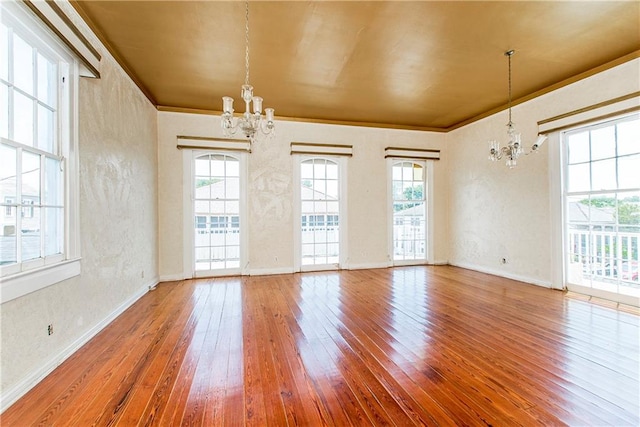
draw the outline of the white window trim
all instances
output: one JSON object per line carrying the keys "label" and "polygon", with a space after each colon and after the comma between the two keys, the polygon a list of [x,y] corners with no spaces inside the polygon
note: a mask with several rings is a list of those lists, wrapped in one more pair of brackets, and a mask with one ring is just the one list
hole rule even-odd
{"label": "white window trim", "polygon": [[80,275],[81,271],[81,262],[79,258],[72,260],[66,260],[56,264],[21,273],[2,279],[0,298],[2,304],[28,294],[71,278]]}
{"label": "white window trim", "polygon": [[[575,130],[614,120],[626,116],[627,114],[603,116],[602,109],[593,109],[577,117],[573,117],[573,121],[566,119],[562,122],[550,122],[545,124],[550,130],[547,142],[552,149],[548,149],[550,210],[551,228],[551,287],[557,289],[568,290],[567,269],[569,257],[565,247],[568,240],[568,231],[565,226],[567,211],[565,204],[565,180],[567,176],[567,166],[564,158],[565,148],[564,134]],[[571,290],[580,293],[625,304],[636,306],[640,305],[638,298],[630,296],[603,291],[589,287],[572,284]],[[615,110],[617,103],[613,107],[607,106],[606,108]],[[572,127],[571,123],[576,123]]]}
{"label": "white window trim", "polygon": [[612,100],[576,110],[538,122],[538,134],[548,133],[548,155],[549,177],[550,217],[552,234],[550,251],[551,255],[551,287],[555,289],[566,289],[566,266],[568,261],[565,257],[565,242],[568,237],[565,233],[564,184],[565,175],[563,154],[564,144],[560,137],[562,132],[592,125],[624,116],[626,111],[637,111],[640,98],[635,93],[619,97]]}
{"label": "white window trim", "polygon": [[[388,228],[387,227],[388,236],[387,240],[388,252],[387,257],[389,266],[406,266],[415,265],[434,264],[434,240],[433,236],[434,224],[434,208],[433,204],[434,184],[433,160],[422,158],[387,157],[387,202]],[[425,258],[420,260],[394,260],[394,253],[393,230],[394,226],[393,203],[394,202],[393,195],[392,172],[393,164],[400,161],[405,162],[413,162],[424,165],[425,171],[424,177],[425,207],[426,220],[425,225],[425,237],[426,241],[425,252]]]}
{"label": "white window trim", "polygon": [[[247,203],[248,164],[247,152],[233,150],[223,151],[212,149],[194,149],[182,147],[183,157],[183,275],[185,279],[200,277],[217,277],[249,274],[248,218]],[[195,270],[194,219],[194,163],[196,158],[208,154],[215,154],[235,157],[239,159],[240,175],[240,185],[246,187],[239,193],[240,222],[242,226],[240,230],[240,265],[239,269],[208,270],[200,272]]]}
{"label": "white window trim", "polygon": [[565,260],[564,247],[566,239],[565,228],[563,224],[565,215],[563,202],[564,192],[562,188],[564,180],[563,159],[560,137],[560,132],[553,132],[548,135],[548,146],[550,147],[548,151],[549,173],[549,188],[551,217],[551,288],[556,289],[566,289],[565,278]]}
{"label": "white window trim", "polygon": [[78,136],[78,112],[79,60],[69,52],[65,45],[52,34],[48,28],[28,11],[26,6],[11,2],[2,4],[5,12],[10,12],[30,34],[30,39],[37,38],[37,44],[43,46],[45,50],[51,51],[50,45],[55,45],[57,56],[64,52],[69,66],[67,70],[61,70],[60,75],[65,76],[68,89],[58,96],[58,114],[67,114],[68,125],[59,127],[58,141],[68,140],[68,144],[61,144],[64,169],[65,218],[64,255],[56,255],[20,264],[18,269],[4,268],[6,275],[0,278],[0,304],[1,304],[72,278],[81,274],[79,218],[79,163],[77,146]]}
{"label": "white window trim", "polygon": [[68,17],[66,12],[59,7],[55,2],[35,0],[23,0],[24,4],[28,7],[35,13],[39,15],[39,18],[44,24],[58,33],[57,37],[60,42],[65,45],[66,49],[72,51],[79,60],[79,75],[85,77],[100,78],[100,65],[101,57],[99,53],[81,33]]}
{"label": "white window trim", "polygon": [[[293,231],[294,243],[293,248],[294,272],[323,271],[348,269],[348,243],[347,239],[348,221],[347,202],[348,198],[347,189],[348,178],[347,177],[347,157],[343,155],[320,154],[314,155],[292,154],[294,187],[293,210]],[[333,161],[338,165],[339,177],[339,189],[340,193],[339,206],[340,211],[339,220],[339,252],[339,259],[338,264],[302,265],[301,258],[302,249],[301,236],[302,225],[301,216],[301,175],[300,171],[301,163],[312,159],[325,159]]]}

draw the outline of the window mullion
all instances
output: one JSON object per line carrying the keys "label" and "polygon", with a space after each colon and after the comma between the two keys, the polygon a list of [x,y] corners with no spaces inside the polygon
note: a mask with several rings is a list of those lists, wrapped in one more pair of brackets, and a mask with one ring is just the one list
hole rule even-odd
{"label": "window mullion", "polygon": [[22,144],[22,143],[11,140],[3,139],[5,138],[0,138],[2,143],[16,148],[20,147],[29,152],[38,155],[43,155],[50,158],[61,161],[63,160],[63,156],[52,153],[47,152],[38,148],[33,147]]}
{"label": "window mullion", "polygon": [[8,76],[7,74],[8,82],[7,88],[8,100],[8,126],[7,135],[12,141],[14,138],[14,96],[13,92],[14,88],[13,84],[14,80],[13,61],[13,28],[7,26],[7,42],[8,44],[7,49],[8,51],[7,56],[10,63],[8,65]]}
{"label": "window mullion", "polygon": [[589,138],[589,190],[593,192],[593,160],[591,154],[593,151],[593,146],[592,148],[593,143],[592,132],[590,131],[588,132]]}
{"label": "window mullion", "polygon": [[31,99],[32,111],[32,146],[39,148],[38,133],[38,129],[37,88],[38,84],[37,79],[37,50],[32,44],[31,49],[32,62],[33,66],[31,75],[33,88],[32,94],[27,96]]}
{"label": "window mullion", "polygon": [[22,263],[22,191],[22,148],[18,147],[16,150],[16,210],[16,261],[18,264]]}
{"label": "window mullion", "polygon": [[[65,143],[63,142],[71,139],[70,129],[67,127],[71,120],[69,106],[71,101],[69,98],[69,69],[68,64],[58,60],[54,78],[57,83],[58,93],[56,99],[56,108],[54,112],[54,122],[59,124],[53,136],[54,152],[60,156],[68,156],[72,153],[64,151]],[[60,125],[64,123],[66,125]]]}
{"label": "window mullion", "polygon": [[[7,87],[8,103],[7,101],[8,111],[8,118],[7,116],[8,124],[7,135],[9,139],[13,141],[15,139],[14,130],[14,121],[15,117],[14,110],[15,110],[14,103],[14,94],[13,85],[11,84]],[[9,67],[10,69],[13,67]]]}
{"label": "window mullion", "polygon": [[618,151],[618,125],[616,124],[613,131],[614,133],[614,146],[615,160],[616,182],[616,189],[620,188],[619,171],[618,167],[619,163],[618,158],[619,160]]}
{"label": "window mullion", "polygon": [[45,168],[46,164],[46,158],[43,154],[40,157],[40,187],[39,202],[38,209],[39,207],[40,235],[40,256],[44,259],[46,255],[45,248],[45,243],[46,236],[45,221],[46,218],[45,213],[44,202],[45,180],[46,172]]}

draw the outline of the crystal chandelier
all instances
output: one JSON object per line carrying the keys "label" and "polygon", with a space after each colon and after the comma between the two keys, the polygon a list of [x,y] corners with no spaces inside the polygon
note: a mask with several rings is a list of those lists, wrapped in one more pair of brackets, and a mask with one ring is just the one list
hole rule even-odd
{"label": "crystal chandelier", "polygon": [[527,155],[533,152],[536,152],[546,139],[546,135],[540,135],[534,144],[531,147],[529,152],[524,152],[521,141],[521,135],[515,131],[514,124],[512,120],[512,95],[511,58],[516,51],[510,50],[504,53],[508,58],[509,69],[508,73],[509,77],[508,84],[509,95],[508,108],[509,119],[507,125],[508,142],[506,146],[500,148],[500,143],[495,140],[489,141],[490,147],[489,159],[493,161],[501,160],[504,157],[506,157],[506,165],[510,168],[516,167],[518,157],[523,154]]}
{"label": "crystal chandelier", "polygon": [[[223,97],[223,113],[221,117],[221,123],[224,136],[229,137],[235,135],[239,127],[242,132],[252,143],[256,141],[258,134],[273,135],[275,127],[274,120],[274,108],[265,108],[265,116],[262,116],[262,105],[263,99],[257,96],[253,96],[253,88],[249,83],[249,1],[247,0],[245,11],[245,82],[241,89],[241,96],[245,103],[245,113],[240,117],[234,119],[233,98],[226,96]],[[250,111],[252,101],[254,110],[253,115]]]}

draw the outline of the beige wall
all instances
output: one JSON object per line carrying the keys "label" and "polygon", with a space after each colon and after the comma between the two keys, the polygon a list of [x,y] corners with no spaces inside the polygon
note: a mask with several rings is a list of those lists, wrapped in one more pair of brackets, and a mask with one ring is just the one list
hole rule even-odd
{"label": "beige wall", "polygon": [[[550,150],[560,151],[557,141],[546,143],[538,154],[522,157],[515,169],[508,169],[502,161],[497,163],[488,161],[488,140],[501,138],[502,145],[506,139],[507,111],[499,113],[449,133],[446,138],[451,169],[449,175],[450,204],[448,209],[450,221],[448,260],[453,264],[556,288],[563,284],[552,283],[552,261],[553,221],[560,221],[558,214],[553,212],[551,200],[552,186],[560,186],[560,182],[550,182]],[[640,60],[634,60],[537,98],[513,108],[513,119],[525,142],[533,143],[537,135],[537,122],[552,117],[589,106],[640,90]],[[502,258],[507,258],[507,265],[499,263]]]}
{"label": "beige wall", "polygon": [[[255,143],[248,160],[249,270],[254,274],[292,271],[294,263],[293,234],[293,163],[290,151],[290,142],[309,142],[353,145],[353,156],[347,160],[348,264],[349,268],[361,268],[369,266],[386,266],[388,262],[387,253],[387,174],[383,148],[389,146],[431,148],[443,150],[442,157],[446,159],[445,135],[436,133],[278,121],[276,138]],[[159,116],[159,172],[160,258],[160,278],[174,279],[183,277],[183,189],[182,152],[176,149],[176,135],[221,137],[220,118],[216,116],[161,112]],[[446,160],[433,161],[434,169],[435,240],[434,261],[446,261],[447,196]]]}
{"label": "beige wall", "polygon": [[[80,223],[82,266],[81,275],[1,305],[1,385],[3,406],[56,366],[62,358],[106,324],[114,314],[132,302],[158,280],[157,248],[157,112],[110,56],[102,51],[101,79],[81,78],[79,88],[79,135]],[[76,23],[95,44],[99,45],[67,3],[60,3],[75,19]],[[54,324],[54,335],[47,336],[47,324]]]}

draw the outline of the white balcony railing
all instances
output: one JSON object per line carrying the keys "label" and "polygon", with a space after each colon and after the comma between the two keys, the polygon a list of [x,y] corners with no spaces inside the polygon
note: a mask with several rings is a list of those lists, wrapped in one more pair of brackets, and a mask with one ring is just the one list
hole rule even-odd
{"label": "white balcony railing", "polygon": [[[572,228],[569,232],[569,257],[570,267],[569,281],[581,286],[588,282],[598,282],[633,288],[640,289],[639,270],[639,250],[640,232],[622,232],[606,231]],[[576,268],[580,264],[581,268]]]}

